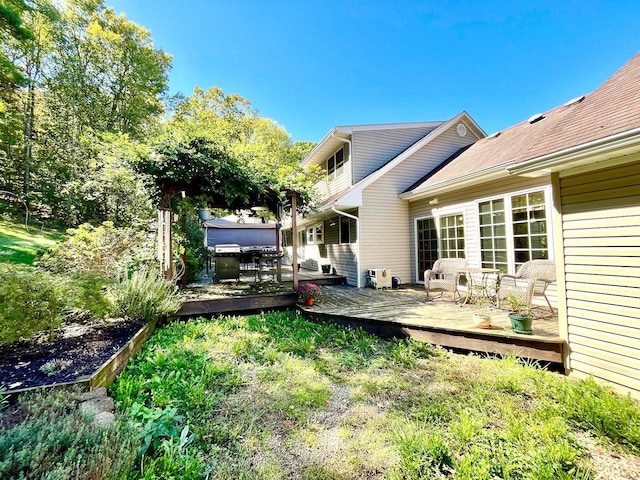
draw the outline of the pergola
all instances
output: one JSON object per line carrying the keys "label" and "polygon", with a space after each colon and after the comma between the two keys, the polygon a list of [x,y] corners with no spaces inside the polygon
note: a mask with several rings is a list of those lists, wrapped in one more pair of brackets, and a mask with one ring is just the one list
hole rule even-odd
{"label": "pergola", "polygon": [[[210,191],[211,180],[204,178],[195,178],[188,182],[173,180],[169,178],[156,179],[156,183],[162,193],[161,205],[158,210],[158,240],[157,257],[166,278],[173,279],[182,276],[182,287],[186,286],[186,270],[182,272],[177,271],[175,259],[172,253],[172,227],[175,219],[172,207],[172,201],[175,195],[194,198],[203,203],[203,207],[233,210],[251,209],[253,207],[262,207],[267,209],[276,216],[277,225],[276,230],[276,240],[277,252],[280,253],[280,225],[285,199],[290,199],[291,205],[293,229],[296,230],[296,212],[298,204],[298,193],[293,190],[276,191],[271,189],[252,192],[245,196],[237,196],[230,200],[221,189]],[[297,258],[297,236],[293,234],[293,288],[297,288],[298,283]],[[282,281],[280,255],[277,256],[277,280]],[[183,218],[183,231],[186,230],[186,218]],[[182,263],[186,266],[186,254],[183,254]]]}

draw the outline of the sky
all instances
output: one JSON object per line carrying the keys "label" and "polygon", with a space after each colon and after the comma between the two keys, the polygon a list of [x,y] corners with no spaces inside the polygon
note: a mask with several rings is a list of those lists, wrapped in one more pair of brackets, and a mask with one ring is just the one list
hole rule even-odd
{"label": "sky", "polygon": [[274,120],[286,129],[295,141],[320,141],[334,126],[347,125],[447,120],[463,110],[468,112],[489,135],[594,90],[640,50],[640,1],[508,0],[426,0],[106,0],[106,5],[151,31],[154,45],[173,56],[169,93],[191,94],[195,85],[204,89],[215,86],[249,99],[260,115]]}

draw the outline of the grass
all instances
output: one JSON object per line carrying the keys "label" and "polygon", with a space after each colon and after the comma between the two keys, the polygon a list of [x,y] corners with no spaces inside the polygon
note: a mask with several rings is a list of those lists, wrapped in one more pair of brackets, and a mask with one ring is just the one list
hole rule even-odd
{"label": "grass", "polygon": [[[111,388],[119,410],[131,412],[146,432],[158,432],[157,419],[164,418],[161,431],[174,433],[144,440],[157,448],[139,460],[134,478],[213,478],[266,479],[289,478],[318,479],[380,478],[399,479],[426,478],[481,479],[498,478],[537,479],[590,478],[595,476],[586,450],[579,441],[581,435],[593,436],[604,450],[636,455],[640,453],[640,408],[631,399],[619,397],[591,381],[578,382],[522,363],[513,358],[494,360],[452,354],[425,344],[405,340],[385,341],[360,331],[309,322],[291,312],[173,323],[159,330]],[[148,420],[139,419],[141,410]]]}
{"label": "grass", "polygon": [[0,220],[0,262],[5,262],[31,265],[39,252],[48,248],[54,245],[64,232],[55,229],[31,227],[29,232],[25,229],[24,224],[17,224],[4,220]]}

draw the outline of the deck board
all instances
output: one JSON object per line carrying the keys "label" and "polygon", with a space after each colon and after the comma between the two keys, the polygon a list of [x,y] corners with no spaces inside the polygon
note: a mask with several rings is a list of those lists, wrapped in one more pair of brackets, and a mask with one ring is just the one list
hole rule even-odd
{"label": "deck board", "polygon": [[390,336],[402,335],[444,346],[490,353],[507,353],[531,359],[563,363],[562,353],[564,342],[560,337],[557,316],[541,309],[537,310],[538,316],[533,323],[533,335],[524,335],[513,333],[506,311],[495,308],[491,309],[492,329],[486,330],[475,327],[471,318],[473,313],[479,311],[472,305],[460,305],[447,299],[427,299],[424,289],[413,286],[392,290],[359,289],[346,286],[322,286],[323,295],[321,301],[310,307],[299,307],[302,313],[312,319],[334,321],[343,325],[358,326],[375,333]]}

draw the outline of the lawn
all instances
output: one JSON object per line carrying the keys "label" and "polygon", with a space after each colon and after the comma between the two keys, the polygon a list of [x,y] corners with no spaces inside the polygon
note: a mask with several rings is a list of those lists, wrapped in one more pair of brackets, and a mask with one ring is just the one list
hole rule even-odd
{"label": "lawn", "polygon": [[0,262],[5,262],[31,265],[39,252],[52,246],[61,237],[64,232],[54,229],[45,228],[41,229],[36,226],[31,226],[28,232],[23,224],[17,224],[4,220],[0,220]]}
{"label": "lawn", "polygon": [[[176,322],[158,330],[110,390],[120,411],[140,426],[143,457],[138,460],[137,478],[351,479],[370,478],[406,479],[423,478],[489,479],[638,478],[597,476],[604,469],[614,468],[611,459],[631,459],[628,463],[640,469],[637,456],[640,451],[640,410],[636,402],[616,395],[590,381],[578,381],[523,364],[513,358],[495,360],[455,354],[424,344],[406,340],[386,341],[359,331],[308,322],[292,312]],[[590,449],[601,452],[599,465],[595,464]]]}

